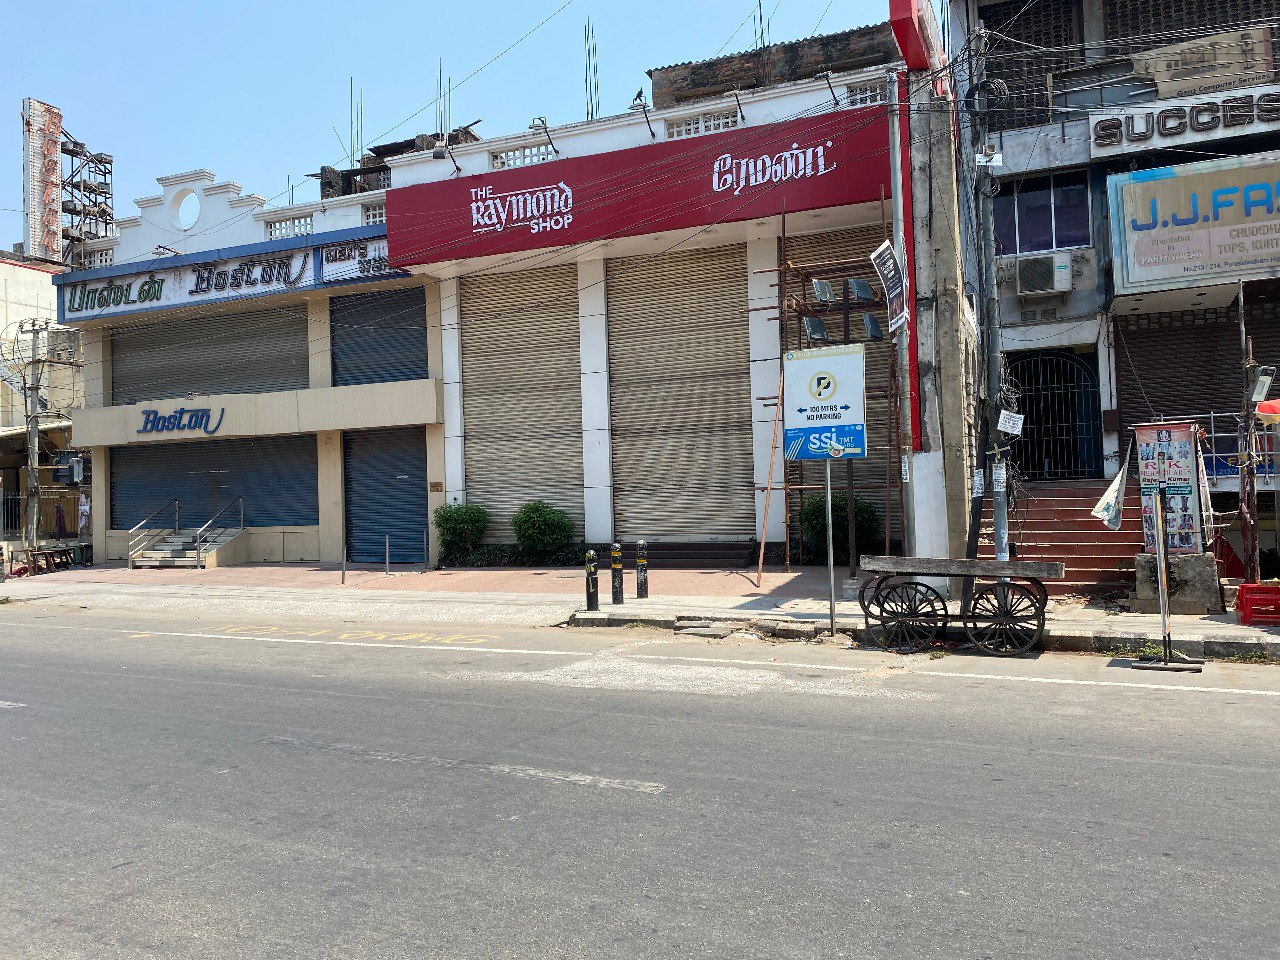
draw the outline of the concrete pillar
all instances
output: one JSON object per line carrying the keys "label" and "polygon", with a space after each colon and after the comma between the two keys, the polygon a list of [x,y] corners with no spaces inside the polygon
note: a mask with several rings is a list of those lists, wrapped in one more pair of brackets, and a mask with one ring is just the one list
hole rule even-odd
{"label": "concrete pillar", "polygon": [[109,559],[107,534],[111,527],[110,508],[110,448],[105,446],[91,447],[92,469],[91,494],[91,532],[95,562],[102,562]]}
{"label": "concrete pillar", "polygon": [[445,472],[444,429],[441,424],[428,424],[425,429],[425,436],[427,447],[427,468],[429,485],[428,492],[429,524],[428,567],[435,567],[439,561],[439,535],[435,520],[435,511],[447,501],[442,478]]}
{"label": "concrete pillar", "polygon": [[318,482],[319,553],[321,563],[339,564],[343,557],[345,538],[345,500],[342,431],[321,431],[317,434]]}
{"label": "concrete pillar", "polygon": [[460,332],[459,281],[455,279],[446,279],[439,284],[441,346],[441,373],[443,396],[443,435],[445,500],[451,503],[466,503],[465,485],[461,341]]}
{"label": "concrete pillar", "polygon": [[312,296],[307,299],[308,317],[308,341],[309,387],[313,389],[332,386],[332,365],[329,302],[328,298],[323,296]]}
{"label": "concrete pillar", "polygon": [[84,404],[86,408],[101,408],[111,405],[110,386],[110,373],[111,343],[108,332],[101,328],[82,330],[81,338],[84,368],[84,387],[85,393]]}
{"label": "concrete pillar", "polygon": [[[766,234],[749,237],[747,244],[748,329],[754,466],[754,484],[759,488],[770,482],[769,467],[773,442],[776,407],[755,398],[777,396],[780,371],[780,321],[776,308],[778,298],[777,283],[780,277],[776,272],[755,273],[759,270],[775,270],[778,266],[778,238],[771,227]],[[755,491],[756,536],[763,530],[766,542],[782,542],[785,537],[784,509],[785,497],[781,489],[775,489],[771,497],[767,522],[765,516],[765,490]],[[780,446],[774,460],[772,482],[776,488],[784,482],[785,464]]]}
{"label": "concrete pillar", "polygon": [[601,258],[578,262],[581,401],[582,406],[583,494],[585,517],[585,539],[590,543],[607,543],[613,540],[611,435],[609,387],[609,368],[605,261]]}
{"label": "concrete pillar", "polygon": [[[1097,365],[1100,393],[1100,409],[1104,411],[1119,409],[1115,377],[1114,328],[1105,312],[1100,314],[1097,341]],[[1124,453],[1121,433],[1117,431],[1103,431],[1104,476],[1109,479],[1116,475],[1122,465],[1120,460]]]}

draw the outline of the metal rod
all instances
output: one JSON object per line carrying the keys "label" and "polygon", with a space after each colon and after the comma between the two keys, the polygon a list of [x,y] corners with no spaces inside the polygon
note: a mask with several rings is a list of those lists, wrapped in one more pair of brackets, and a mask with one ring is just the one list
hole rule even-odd
{"label": "metal rod", "polygon": [[385,534],[385,576],[389,577],[389,534]]}
{"label": "metal rod", "polygon": [[424,560],[423,558],[423,575],[428,571],[429,556],[428,541],[428,530],[424,529],[423,534]]}
{"label": "metal rod", "polygon": [[825,473],[825,493],[826,501],[825,505],[827,536],[827,557],[829,588],[829,604],[830,632],[831,636],[835,637],[835,583],[833,537],[831,479],[831,462],[829,458],[824,461]]}
{"label": "metal rod", "polygon": [[341,584],[345,586],[347,571],[347,545],[344,540],[342,547],[341,570]]}
{"label": "metal rod", "polygon": [[637,599],[647,599],[649,595],[648,562],[647,553],[647,541],[639,540],[637,544],[637,556],[636,560],[637,578],[637,588],[636,593]]}
{"label": "metal rod", "polygon": [[780,364],[780,372],[778,393],[779,401],[775,406],[775,411],[769,464],[765,489],[764,506],[761,524],[761,530],[756,585],[758,589],[762,586],[763,563],[767,539],[767,532],[773,485],[773,480],[782,410],[781,396],[783,387],[783,377]]}

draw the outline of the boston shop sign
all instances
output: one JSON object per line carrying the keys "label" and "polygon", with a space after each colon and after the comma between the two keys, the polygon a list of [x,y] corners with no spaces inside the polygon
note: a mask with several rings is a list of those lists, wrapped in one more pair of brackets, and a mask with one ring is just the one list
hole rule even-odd
{"label": "boston shop sign", "polygon": [[703,226],[712,223],[741,221],[791,212],[875,201],[889,195],[888,126],[884,107],[871,107],[772,124],[736,128],[729,131],[394,189],[387,192],[389,260],[393,268]]}

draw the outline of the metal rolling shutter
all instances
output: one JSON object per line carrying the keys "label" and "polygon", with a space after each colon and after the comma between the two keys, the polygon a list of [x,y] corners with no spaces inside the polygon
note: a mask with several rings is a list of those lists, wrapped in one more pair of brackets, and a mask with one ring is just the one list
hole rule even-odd
{"label": "metal rolling shutter", "polygon": [[235,497],[244,497],[246,526],[313,526],[318,524],[317,446],[315,435],[162,443],[110,449],[111,528],[128,530],[171,499],[179,500],[182,528],[198,528]]}
{"label": "metal rolling shutter", "polygon": [[[898,451],[891,450],[890,413],[887,393],[889,362],[896,349],[892,342],[866,343],[866,401],[868,457],[853,463],[855,494],[874,503],[883,523],[885,515],[885,483],[889,461],[897,461]],[[825,233],[787,237],[786,258],[795,265],[849,259],[856,260],[845,276],[867,280],[879,294],[881,286],[868,256],[886,239],[883,225],[875,224]],[[791,483],[819,485],[824,481],[822,463],[798,462],[788,466]],[[866,341],[861,310],[851,311],[851,335],[855,342]],[[902,535],[895,494],[891,501],[890,520],[891,535],[896,538]],[[837,342],[843,335],[842,318],[828,318],[828,329]],[[846,489],[844,467],[833,468],[833,487],[842,492]],[[801,496],[792,496],[791,503],[793,524],[797,517]],[[883,310],[875,310],[882,329],[887,329],[887,320]],[[793,321],[789,349],[797,348],[795,326]],[[883,549],[882,545],[874,549],[867,545],[860,545],[861,552],[875,553]],[[799,295],[798,285],[788,291]],[[903,447],[909,442],[904,433]],[[815,495],[813,490],[802,495]]]}
{"label": "metal rolling shutter", "polygon": [[111,381],[112,405],[117,405],[196,394],[237,394],[302,389],[309,387],[306,307],[290,306],[261,312],[165,320],[116,328],[111,331]]}
{"label": "metal rolling shutter", "polygon": [[607,261],[607,280],[614,512],[615,534],[621,540],[667,540],[676,541],[749,540],[756,536],[748,330],[746,245],[732,246]]}
{"label": "metal rolling shutter", "polygon": [[333,386],[341,386],[421,379],[428,377],[425,305],[425,290],[420,287],[332,298],[330,302],[330,325]]}
{"label": "metal rolling shutter", "polygon": [[[1229,418],[1240,411],[1242,383],[1238,322],[1233,309],[1124,317],[1116,318],[1114,353],[1122,427],[1122,446],[1127,440],[1127,431],[1133,424],[1182,417],[1207,417],[1208,413],[1224,414]],[[1253,342],[1254,356],[1262,365],[1280,363],[1280,323],[1274,304],[1260,304],[1246,311],[1246,329]],[[1280,382],[1276,382],[1268,396],[1280,396]]]}
{"label": "metal rolling shutter", "polygon": [[577,270],[576,264],[522,272],[464,278],[459,284],[464,418],[464,463],[467,500],[485,507],[492,515],[486,538],[487,542],[515,542],[509,519],[523,504],[539,498],[568,513],[581,536],[584,528],[582,439]]}
{"label": "metal rolling shutter", "polygon": [[392,562],[419,563],[424,560],[424,533],[428,528],[428,491],[425,429],[420,427],[345,432],[343,437],[346,541],[349,560],[357,562],[382,562],[386,554],[386,537],[390,536],[390,558]]}

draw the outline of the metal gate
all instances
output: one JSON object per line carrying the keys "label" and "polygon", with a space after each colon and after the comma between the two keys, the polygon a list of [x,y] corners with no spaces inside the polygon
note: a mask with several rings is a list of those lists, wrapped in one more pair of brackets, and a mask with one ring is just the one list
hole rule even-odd
{"label": "metal gate", "polygon": [[1007,377],[1021,394],[1019,410],[1025,417],[1022,434],[1011,445],[1012,458],[1026,479],[1040,481],[1095,479],[1103,477],[1102,432],[1100,398],[1096,352],[1078,354],[1070,350],[1044,350],[1008,354]]}
{"label": "metal gate", "polygon": [[412,288],[331,298],[330,303],[330,328],[333,386],[341,386],[424,379],[429,376],[428,366],[424,287]]}
{"label": "metal gate", "polygon": [[419,563],[424,561],[429,512],[425,427],[347,431],[343,437],[344,461],[345,525],[348,558],[354,562],[382,562],[389,552],[390,562]]}

